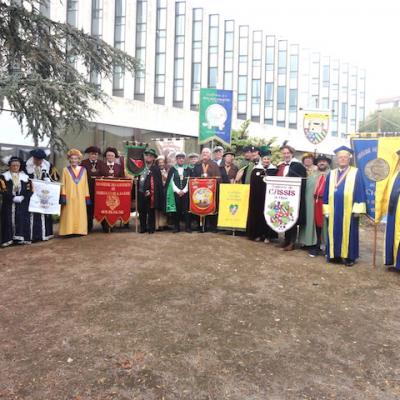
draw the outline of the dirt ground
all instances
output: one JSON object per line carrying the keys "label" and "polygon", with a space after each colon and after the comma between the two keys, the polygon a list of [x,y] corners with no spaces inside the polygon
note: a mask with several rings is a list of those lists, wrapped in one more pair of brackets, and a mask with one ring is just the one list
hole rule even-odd
{"label": "dirt ground", "polygon": [[[157,233],[153,235],[140,235],[125,230],[111,234],[95,233],[83,238],[56,239],[51,242],[0,250],[0,399],[69,400],[188,399],[192,400],[339,399],[400,399],[400,274],[371,266],[370,245],[364,245],[362,260],[353,268],[328,264],[322,258],[310,259],[304,251],[284,253],[274,245],[252,242],[244,238],[218,234]],[[364,244],[371,241],[371,230],[361,237]]]}

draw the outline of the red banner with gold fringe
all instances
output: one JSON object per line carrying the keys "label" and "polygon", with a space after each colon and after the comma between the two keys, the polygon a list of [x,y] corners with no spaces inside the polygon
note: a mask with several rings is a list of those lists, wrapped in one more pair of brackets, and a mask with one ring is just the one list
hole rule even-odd
{"label": "red banner with gold fringe", "polygon": [[110,226],[114,226],[119,221],[126,223],[128,222],[130,217],[132,180],[128,179],[96,179],[95,186],[95,204],[94,216],[96,220],[100,222],[106,220]]}
{"label": "red banner with gold fringe", "polygon": [[216,198],[217,180],[214,178],[190,178],[189,183],[190,212],[194,214],[199,216],[203,216],[212,215],[216,213]]}

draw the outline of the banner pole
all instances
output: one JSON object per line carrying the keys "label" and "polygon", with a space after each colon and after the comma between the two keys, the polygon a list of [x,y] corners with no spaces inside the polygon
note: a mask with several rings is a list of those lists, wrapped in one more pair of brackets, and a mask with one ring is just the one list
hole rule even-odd
{"label": "banner pole", "polygon": [[376,263],[377,245],[377,239],[378,223],[374,222],[374,236],[373,253],[373,267],[376,267]]}
{"label": "banner pole", "polygon": [[139,216],[138,209],[138,178],[136,177],[134,178],[135,190],[135,212],[136,216],[135,221],[135,233],[138,233],[138,220]]}

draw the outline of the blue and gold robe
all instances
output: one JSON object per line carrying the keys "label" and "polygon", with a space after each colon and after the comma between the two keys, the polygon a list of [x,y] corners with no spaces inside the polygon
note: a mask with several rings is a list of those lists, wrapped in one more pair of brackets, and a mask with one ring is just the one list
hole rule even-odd
{"label": "blue and gold robe", "polygon": [[400,170],[394,174],[394,175],[390,182],[388,187],[389,201],[387,212],[387,220],[385,236],[385,257],[384,261],[385,265],[393,266],[397,269],[400,269],[400,256],[399,252],[400,234],[400,207],[399,203],[400,199]]}
{"label": "blue and gold robe", "polygon": [[359,219],[358,214],[366,213],[366,197],[362,178],[357,168],[350,166],[343,171],[336,169],[331,171],[327,178],[324,195],[323,204],[323,213],[328,216],[328,231],[326,249],[326,253],[327,259],[341,258],[345,259],[356,260],[359,256]]}

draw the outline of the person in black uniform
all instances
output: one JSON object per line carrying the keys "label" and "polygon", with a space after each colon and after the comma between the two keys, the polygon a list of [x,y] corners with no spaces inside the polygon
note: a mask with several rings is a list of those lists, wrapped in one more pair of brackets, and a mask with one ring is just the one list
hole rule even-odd
{"label": "person in black uniform", "polygon": [[140,225],[140,233],[147,232],[152,235],[155,231],[155,210],[164,210],[164,193],[160,168],[156,165],[155,161],[157,157],[157,152],[151,148],[145,150],[144,155],[145,163],[145,167],[139,178],[138,189],[138,206]]}
{"label": "person in black uniform", "polygon": [[180,232],[180,222],[182,218],[184,218],[185,224],[185,230],[187,233],[191,233],[191,217],[189,211],[189,196],[188,192],[189,188],[189,178],[192,174],[192,170],[189,166],[184,164],[186,156],[186,154],[182,152],[178,152],[176,155],[176,164],[170,168],[166,183],[166,213],[173,213],[174,223],[174,228],[173,232],[176,233]]}

